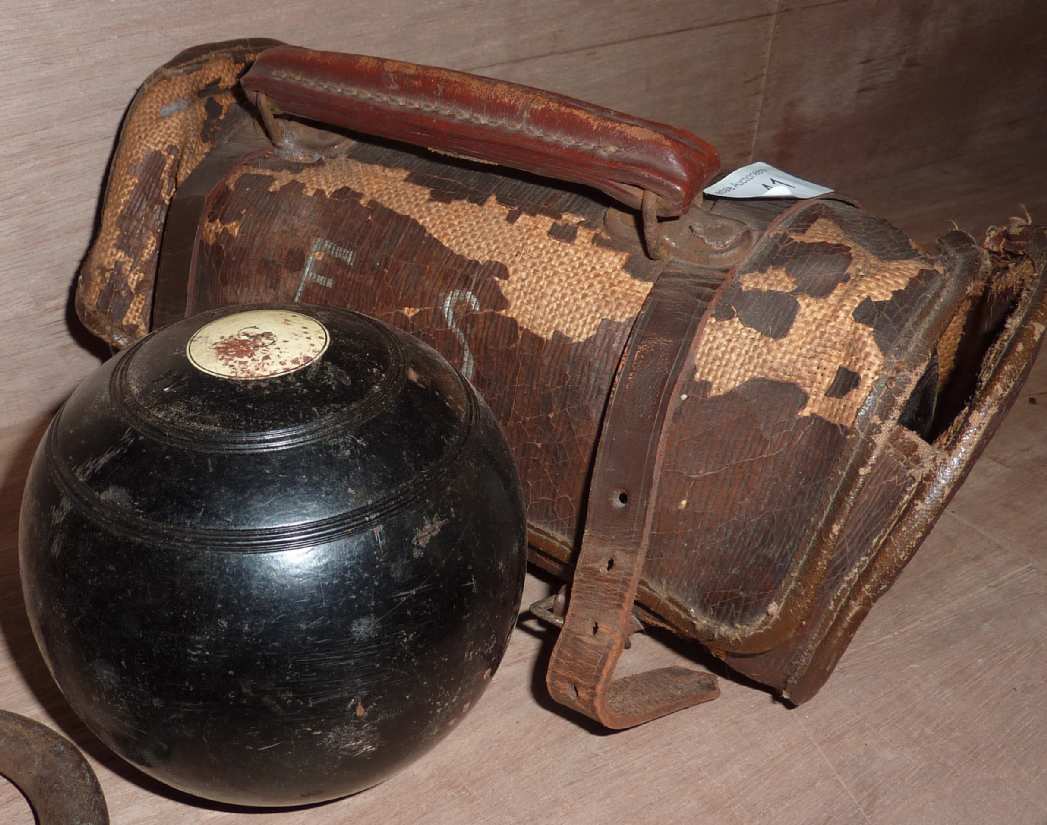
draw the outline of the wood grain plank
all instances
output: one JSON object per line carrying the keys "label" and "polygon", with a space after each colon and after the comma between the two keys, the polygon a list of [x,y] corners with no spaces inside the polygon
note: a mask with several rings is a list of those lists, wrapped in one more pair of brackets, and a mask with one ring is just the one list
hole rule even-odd
{"label": "wood grain plank", "polygon": [[977,469],[955,495],[955,514],[971,529],[1025,553],[1028,558],[1047,570],[1047,558],[1043,555],[1047,542],[1047,513],[1042,494],[1047,488],[1047,356],[1041,354],[1004,426],[989,445],[979,462]]}
{"label": "wood grain plank", "polygon": [[16,787],[5,779],[0,776],[0,820],[7,825],[37,825],[33,812],[26,799]]}
{"label": "wood grain plank", "polygon": [[869,0],[824,4],[785,3],[776,26],[763,109],[754,155],[847,192],[927,241],[945,230],[951,219],[969,219],[972,230],[1005,219],[1021,201],[1042,209],[1045,200],[1040,183],[1047,166],[1042,148],[1047,128],[1047,5],[1019,0],[995,2],[937,0],[925,3],[882,3]]}
{"label": "wood grain plank", "polygon": [[1041,437],[1047,427],[1047,356],[1041,355],[1033,365],[1027,380],[1021,391],[1017,402],[1008,415],[1006,428],[1002,429],[986,448],[985,455],[1002,465],[1015,470],[1047,466],[1047,441]]}
{"label": "wood grain plank", "polygon": [[[634,38],[701,27],[773,13],[776,0],[741,0],[728,4],[707,0],[654,0],[641,4],[624,0],[533,0],[527,3],[472,0],[437,0],[423,4],[395,0],[381,4],[327,0],[288,0],[280,5],[247,7],[235,0],[185,0],[175,9],[165,8],[153,0],[134,0],[116,5],[100,0],[82,0],[71,5],[32,0],[15,0],[6,4],[3,28],[15,62],[65,73],[63,58],[85,61],[96,67],[85,85],[96,86],[110,71],[125,72],[122,63],[136,63],[145,49],[161,62],[186,45],[243,36],[267,36],[317,48],[367,53],[467,69],[547,54],[593,48]],[[113,54],[112,45],[119,44],[124,53]],[[13,72],[29,83],[26,72]],[[29,50],[19,50],[19,43],[29,43]],[[51,51],[40,53],[45,42]]]}
{"label": "wood grain plank", "polygon": [[946,157],[919,168],[894,172],[886,171],[878,178],[837,185],[859,199],[868,211],[886,216],[927,248],[934,249],[938,238],[955,226],[980,239],[988,226],[1006,223],[1009,217],[1030,214],[1037,223],[1047,222],[1047,192],[1039,183],[1047,173],[1042,147],[1047,144],[1047,116],[1042,116],[1014,133]]}
{"label": "wood grain plank", "polygon": [[1040,708],[1047,650],[1047,611],[1040,609],[1047,589],[1047,574],[1017,549],[971,532],[952,508],[893,589],[883,599],[860,631],[833,680],[833,690],[797,711],[800,718],[872,822],[950,823],[1000,820],[1003,811],[1008,822],[1042,823],[1047,816],[1047,795],[1037,783],[1047,769],[1047,750],[1043,745],[1047,719]]}

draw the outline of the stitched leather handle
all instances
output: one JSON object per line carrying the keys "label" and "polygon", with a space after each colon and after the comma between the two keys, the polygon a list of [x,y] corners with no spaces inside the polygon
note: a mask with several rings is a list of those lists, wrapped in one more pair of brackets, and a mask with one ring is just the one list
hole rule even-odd
{"label": "stitched leather handle", "polygon": [[681,215],[720,166],[716,149],[687,131],[633,117],[556,94],[506,82],[444,69],[366,56],[280,46],[264,51],[240,80],[242,87],[264,105],[272,104],[286,114],[554,178],[592,186],[637,209],[645,192],[656,194],[659,215]]}

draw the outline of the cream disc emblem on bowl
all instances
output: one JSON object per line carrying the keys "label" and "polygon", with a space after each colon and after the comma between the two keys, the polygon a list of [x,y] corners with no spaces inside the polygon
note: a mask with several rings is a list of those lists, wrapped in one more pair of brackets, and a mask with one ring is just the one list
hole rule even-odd
{"label": "cream disc emblem on bowl", "polygon": [[306,367],[321,357],[329,345],[330,337],[324,325],[310,316],[282,309],[241,311],[204,324],[186,344],[186,354],[191,364],[202,372],[219,377],[240,380],[256,380],[282,376]]}

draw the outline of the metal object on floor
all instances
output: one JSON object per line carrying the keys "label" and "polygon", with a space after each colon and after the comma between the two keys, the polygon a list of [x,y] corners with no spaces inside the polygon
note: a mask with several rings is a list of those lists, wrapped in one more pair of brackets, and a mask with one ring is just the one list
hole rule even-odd
{"label": "metal object on floor", "polygon": [[31,806],[39,825],[108,825],[109,819],[105,798],[94,772],[80,751],[67,739],[45,725],[15,713],[0,710],[0,773],[21,791]]}

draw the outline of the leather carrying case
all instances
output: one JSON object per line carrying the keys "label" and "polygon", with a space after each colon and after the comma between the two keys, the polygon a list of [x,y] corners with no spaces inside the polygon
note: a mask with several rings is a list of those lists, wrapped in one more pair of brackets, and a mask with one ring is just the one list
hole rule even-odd
{"label": "leather carrying case", "polygon": [[812,697],[828,678],[862,619],[915,552],[1013,401],[1038,349],[1046,320],[1047,230],[1020,219],[990,230],[983,241],[951,230],[933,251],[917,248],[901,231],[845,199],[705,201],[701,191],[718,171],[717,150],[688,132],[515,84],[377,58],[311,51],[259,39],[202,46],[181,55],[148,78],[129,110],[112,162],[98,232],[80,272],[76,307],[86,326],[118,348],[184,315],[226,304],[263,301],[345,305],[404,328],[444,354],[481,390],[508,437],[526,491],[532,563],[570,583],[569,591],[534,608],[562,626],[546,677],[553,698],[613,728],[624,728],[717,696],[716,679],[707,672],[676,667],[615,678],[629,635],[646,622],[699,642],[734,669],[798,704]]}

